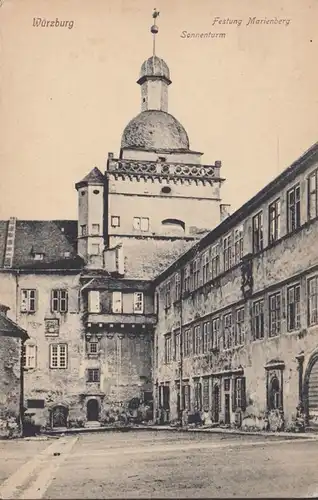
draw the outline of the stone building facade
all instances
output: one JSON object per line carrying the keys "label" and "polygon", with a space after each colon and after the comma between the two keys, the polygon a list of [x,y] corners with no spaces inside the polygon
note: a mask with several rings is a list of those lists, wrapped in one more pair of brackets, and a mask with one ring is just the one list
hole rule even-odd
{"label": "stone building facade", "polygon": [[191,149],[187,132],[177,119],[168,112],[168,87],[171,83],[169,68],[163,60],[154,55],[142,64],[138,82],[141,88],[141,112],[124,128],[118,158],[109,152],[104,172],[95,167],[75,185],[78,195],[78,220],[24,221],[12,217],[9,221],[0,221],[0,296],[9,304],[11,318],[28,331],[30,337],[26,343],[25,370],[25,405],[34,415],[35,424],[50,427],[85,425],[87,421],[104,423],[153,400],[153,339],[157,315],[154,302],[153,279],[221,220],[226,214],[227,206],[221,204],[220,192],[223,181],[220,161],[208,165],[201,162],[202,154]]}
{"label": "stone building facade", "polygon": [[21,417],[23,413],[23,406],[24,400],[23,393],[24,389],[23,376],[23,346],[28,337],[27,331],[19,327],[7,317],[8,307],[0,304],[0,437],[16,437],[22,434],[22,424]]}
{"label": "stone building facade", "polygon": [[318,221],[318,143],[244,205],[204,237],[155,279],[158,316],[154,342],[155,346],[154,367],[156,418],[162,421],[188,420],[277,430],[305,425],[312,427],[318,422]]}

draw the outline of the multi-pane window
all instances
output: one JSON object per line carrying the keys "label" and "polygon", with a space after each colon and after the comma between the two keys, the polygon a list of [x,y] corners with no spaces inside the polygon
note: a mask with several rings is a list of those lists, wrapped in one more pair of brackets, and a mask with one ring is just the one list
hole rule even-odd
{"label": "multi-pane window", "polygon": [[236,264],[240,262],[243,256],[243,226],[238,227],[234,232],[234,263]]}
{"label": "multi-pane window", "polygon": [[111,216],[111,226],[114,227],[120,227],[120,217],[118,216]]}
{"label": "multi-pane window", "polygon": [[51,311],[53,312],[66,313],[68,309],[68,294],[67,290],[60,290],[56,289],[51,291]]}
{"label": "multi-pane window", "polygon": [[214,318],[212,321],[212,348],[214,348],[218,347],[219,343],[220,327],[220,319],[218,318]]}
{"label": "multi-pane window", "polygon": [[308,280],[308,326],[310,326],[318,323],[318,276],[316,276]]}
{"label": "multi-pane window", "polygon": [[142,292],[135,292],[134,294],[134,298],[133,309],[134,313],[141,313],[142,315],[144,308],[144,297]]}
{"label": "multi-pane window", "polygon": [[238,409],[238,408],[243,410],[244,412],[246,405],[246,398],[245,381],[245,377],[238,377],[234,379],[234,398],[233,396],[234,404],[234,410]]}
{"label": "multi-pane window", "polygon": [[310,220],[318,216],[318,170],[316,170],[308,176],[308,219]]}
{"label": "multi-pane window", "polygon": [[191,408],[191,388],[189,384],[186,384],[182,386],[182,392],[183,404],[183,408],[187,411],[189,411]]}
{"label": "multi-pane window", "polygon": [[176,301],[180,300],[181,294],[181,278],[180,273],[176,273],[175,276],[175,301]]}
{"label": "multi-pane window", "polygon": [[24,368],[28,369],[37,367],[36,366],[36,345],[31,343],[27,344],[23,344],[23,364]]}
{"label": "multi-pane window", "polygon": [[67,368],[67,344],[52,344],[48,347],[50,347],[50,353],[49,351],[50,359],[50,368]]}
{"label": "multi-pane window", "polygon": [[252,220],[253,242],[253,253],[257,253],[263,249],[263,212],[260,212],[254,216]]}
{"label": "multi-pane window", "polygon": [[180,360],[180,332],[175,332],[174,339],[174,352],[175,360],[178,361]]}
{"label": "multi-pane window", "polygon": [[189,292],[190,290],[190,280],[191,278],[190,265],[187,265],[184,269],[184,276],[183,280],[184,286],[184,292]]}
{"label": "multi-pane window", "polygon": [[217,245],[215,245],[211,247],[211,277],[212,279],[218,276],[220,272],[220,263],[219,250],[219,246]]}
{"label": "multi-pane window", "polygon": [[287,232],[289,233],[297,229],[300,225],[301,220],[300,219],[300,186],[299,184],[290,189],[287,193]]}
{"label": "multi-pane window", "polygon": [[91,313],[99,313],[101,309],[100,304],[100,292],[97,290],[89,290],[88,293],[88,312]]}
{"label": "multi-pane window", "polygon": [[203,323],[203,353],[204,353],[208,352],[211,348],[212,347],[211,328],[211,322],[209,321]]}
{"label": "multi-pane window", "polygon": [[165,335],[165,363],[170,363],[172,360],[172,341],[171,334],[167,334],[169,335]]}
{"label": "multi-pane window", "polygon": [[281,329],[281,292],[276,293],[269,296],[269,336],[271,337],[275,336],[279,334]]}
{"label": "multi-pane window", "polygon": [[280,237],[280,224],[281,204],[280,199],[278,199],[269,205],[269,244],[270,244],[279,239]]}
{"label": "multi-pane window", "polygon": [[192,351],[192,329],[187,329],[184,331],[183,348],[183,353],[185,357],[188,356],[190,356]]}
{"label": "multi-pane window", "polygon": [[149,231],[149,218],[143,217],[134,217],[133,222],[133,227],[135,230],[144,231],[144,232]]}
{"label": "multi-pane window", "polygon": [[122,292],[118,291],[113,291],[112,296],[112,312],[115,313],[122,313]]}
{"label": "multi-pane window", "polygon": [[165,308],[169,308],[171,305],[171,284],[170,280],[165,284],[164,288],[164,292]]}
{"label": "multi-pane window", "polygon": [[95,341],[91,341],[87,343],[87,350],[88,354],[92,354],[94,355],[98,354],[98,342]]}
{"label": "multi-pane window", "polygon": [[92,368],[87,370],[87,382],[91,382],[91,383],[95,382],[99,382],[100,380],[100,370],[97,368]]}
{"label": "multi-pane window", "polygon": [[232,235],[230,234],[223,238],[223,261],[224,271],[226,271],[230,269],[232,265]]}
{"label": "multi-pane window", "polygon": [[201,325],[198,325],[194,327],[194,336],[193,353],[196,355],[201,354],[202,348],[202,340]]}
{"label": "multi-pane window", "polygon": [[35,312],[36,310],[36,290],[32,289],[22,289],[21,292],[21,312]]}
{"label": "multi-pane window", "polygon": [[234,343],[237,346],[242,345],[244,344],[245,324],[245,312],[243,307],[237,310],[236,311],[236,315]]}
{"label": "multi-pane window", "polygon": [[232,313],[229,313],[224,315],[223,320],[223,345],[224,349],[230,349],[232,346]]}
{"label": "multi-pane window", "polygon": [[253,340],[261,339],[264,338],[264,302],[262,298],[261,300],[255,301],[252,306],[252,324]]}
{"label": "multi-pane window", "polygon": [[202,409],[202,385],[199,380],[194,383],[194,410],[197,411],[201,411]]}
{"label": "multi-pane window", "polygon": [[292,286],[287,289],[287,330],[290,331],[298,329],[300,326],[300,286],[301,285],[297,284]]}
{"label": "multi-pane window", "polygon": [[210,405],[209,388],[209,378],[205,377],[202,381],[202,406],[204,411],[209,411],[210,408],[209,403]]}
{"label": "multi-pane window", "polygon": [[200,284],[200,261],[199,259],[195,259],[193,262],[192,282],[193,284],[192,289],[195,290]]}
{"label": "multi-pane window", "polygon": [[202,256],[202,276],[203,284],[207,283],[210,279],[210,251],[208,250],[204,252]]}

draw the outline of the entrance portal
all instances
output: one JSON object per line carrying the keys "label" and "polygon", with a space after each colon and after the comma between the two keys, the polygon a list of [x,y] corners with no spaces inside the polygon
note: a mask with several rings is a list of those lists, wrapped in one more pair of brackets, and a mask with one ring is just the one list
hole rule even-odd
{"label": "entrance portal", "polygon": [[51,423],[52,427],[67,427],[67,424],[68,410],[65,406],[59,405],[55,406],[52,410],[51,417]]}
{"label": "entrance portal", "polygon": [[90,399],[87,403],[87,420],[90,421],[98,421],[99,417],[99,405],[97,400],[95,399]]}

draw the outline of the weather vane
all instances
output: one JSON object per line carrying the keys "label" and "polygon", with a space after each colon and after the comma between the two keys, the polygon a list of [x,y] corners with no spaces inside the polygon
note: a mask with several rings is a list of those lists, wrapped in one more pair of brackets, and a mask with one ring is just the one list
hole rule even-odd
{"label": "weather vane", "polygon": [[152,16],[154,20],[154,24],[151,27],[151,32],[153,35],[153,58],[155,55],[155,39],[156,35],[158,32],[158,27],[156,24],[156,18],[159,16],[160,12],[156,10],[156,8],[155,7]]}

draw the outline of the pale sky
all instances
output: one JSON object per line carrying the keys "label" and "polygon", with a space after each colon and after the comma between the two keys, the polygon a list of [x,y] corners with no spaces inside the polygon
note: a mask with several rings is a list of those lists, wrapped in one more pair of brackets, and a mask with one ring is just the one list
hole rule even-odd
{"label": "pale sky", "polygon": [[[187,128],[191,149],[204,152],[203,162],[209,164],[222,160],[222,174],[227,180],[222,189],[223,202],[232,204],[233,209],[237,208],[294,161],[318,139],[317,123],[318,109],[317,33],[318,5],[317,0],[194,0],[104,0],[1,0],[0,15],[1,66],[0,71],[0,157],[1,173],[0,198],[0,219],[16,216],[21,219],[60,219],[77,218],[77,195],[74,185],[96,165],[104,171],[108,151],[118,156],[122,131],[130,119],[140,112],[140,90],[136,82],[142,62],[152,54],[151,16],[154,6],[160,11],[157,55],[164,58],[170,68],[172,84],[169,88],[169,111]],[[73,28],[33,27],[33,17],[74,21]],[[289,25],[246,25],[248,17],[290,19]],[[227,33],[225,38],[181,38],[181,31]],[[243,20],[241,25],[212,24],[215,16]]]}

